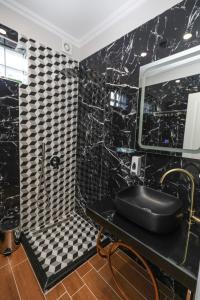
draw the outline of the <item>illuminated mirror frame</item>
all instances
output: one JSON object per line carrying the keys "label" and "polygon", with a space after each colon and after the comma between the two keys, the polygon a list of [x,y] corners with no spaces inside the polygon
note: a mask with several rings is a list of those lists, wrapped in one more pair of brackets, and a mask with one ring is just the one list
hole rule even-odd
{"label": "illuminated mirror frame", "polygon": [[[138,141],[139,145],[142,149],[155,150],[171,152],[176,152],[183,153],[181,152],[190,153],[200,153],[200,148],[195,150],[190,149],[176,148],[169,147],[155,146],[146,145],[142,144],[143,121],[144,104],[145,98],[145,90],[146,84],[145,86],[146,79],[149,74],[155,74],[163,71],[167,71],[177,66],[177,67],[184,64],[194,63],[196,61],[200,61],[200,46],[197,46],[186,50],[170,56],[153,62],[140,67],[139,84],[139,88],[141,89],[140,106],[139,129]],[[199,73],[200,75],[200,70]]]}

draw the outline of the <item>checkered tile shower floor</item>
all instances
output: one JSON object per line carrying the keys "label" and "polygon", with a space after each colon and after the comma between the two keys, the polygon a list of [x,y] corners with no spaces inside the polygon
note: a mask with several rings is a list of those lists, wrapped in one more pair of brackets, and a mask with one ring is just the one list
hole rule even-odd
{"label": "checkered tile shower floor", "polygon": [[24,245],[27,251],[27,253],[40,283],[44,290],[49,288],[74,269],[81,263],[94,253],[95,253],[96,239],[98,230],[76,213],[71,213],[66,220],[53,225],[40,231],[32,232],[24,236]]}

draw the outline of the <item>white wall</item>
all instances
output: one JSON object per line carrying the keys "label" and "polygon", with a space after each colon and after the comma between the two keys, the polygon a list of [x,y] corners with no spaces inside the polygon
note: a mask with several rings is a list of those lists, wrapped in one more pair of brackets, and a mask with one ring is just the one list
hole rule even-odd
{"label": "white wall", "polygon": [[[62,47],[62,39],[57,35],[51,32],[40,26],[34,22],[23,16],[6,7],[1,3],[0,4],[0,23],[14,29],[15,30],[22,34],[26,35],[26,36],[34,39],[56,50],[61,51]],[[74,59],[79,60],[80,58],[80,49],[74,46],[73,47],[73,55],[72,55]]]}
{"label": "white wall", "polygon": [[138,6],[121,20],[119,20],[109,28],[107,28],[98,35],[88,42],[81,47],[81,60],[85,58],[99,50],[129,32],[151,19],[155,17],[171,7],[182,1],[183,0],[145,0],[142,2],[140,1]]}

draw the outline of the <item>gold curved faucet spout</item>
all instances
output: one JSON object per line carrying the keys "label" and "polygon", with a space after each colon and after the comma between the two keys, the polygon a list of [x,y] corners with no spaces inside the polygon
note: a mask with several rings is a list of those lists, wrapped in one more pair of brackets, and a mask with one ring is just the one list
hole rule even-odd
{"label": "gold curved faucet spout", "polygon": [[163,184],[163,182],[168,175],[176,172],[181,173],[185,175],[190,179],[191,185],[191,197],[190,202],[191,200],[190,209],[190,213],[189,217],[190,221],[197,222],[195,223],[200,223],[200,218],[199,218],[195,216],[194,205],[194,198],[195,186],[195,182],[194,178],[192,174],[186,170],[181,168],[175,168],[170,170],[169,170],[165,172],[162,176],[160,180],[160,183]]}

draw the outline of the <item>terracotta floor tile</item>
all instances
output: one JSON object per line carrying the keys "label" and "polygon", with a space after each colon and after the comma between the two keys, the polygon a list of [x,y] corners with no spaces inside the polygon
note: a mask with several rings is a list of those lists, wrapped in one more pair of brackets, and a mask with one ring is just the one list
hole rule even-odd
{"label": "terracotta floor tile", "polygon": [[97,272],[96,270],[92,269],[90,272],[85,275],[83,279],[86,284],[92,292],[97,298],[99,300],[118,300],[120,299],[114,291],[101,277]]}
{"label": "terracotta floor tile", "polygon": [[147,279],[149,279],[148,275],[145,269],[130,257],[125,253],[123,251],[119,250],[117,253],[118,255],[133,267],[138,271],[144,275]]}
{"label": "terracotta floor tile", "polygon": [[84,286],[73,296],[72,297],[73,300],[93,300],[97,299],[91,292],[86,285]]}
{"label": "terracotta floor tile", "polygon": [[[131,285],[128,281],[117,272],[116,273],[116,279],[120,286],[127,296],[129,300],[144,300],[144,296],[143,298]],[[108,264],[106,264],[100,271],[99,273],[110,286],[115,289],[116,292],[119,293],[114,281],[110,270]]]}
{"label": "terracotta floor tile", "polygon": [[68,292],[70,296],[74,294],[76,292],[82,287],[84,283],[83,282],[77,274],[78,273],[74,272],[72,273],[63,280],[63,283]]}
{"label": "terracotta floor tile", "polygon": [[20,292],[21,300],[44,300],[45,298],[42,292],[41,291],[38,283],[28,262],[29,261],[26,261],[19,264],[14,267],[13,268],[14,275],[16,280],[19,291]]}
{"label": "terracotta floor tile", "polygon": [[106,264],[107,261],[105,261],[107,260],[101,257],[97,254],[95,255],[91,258],[90,259],[89,261],[94,268],[98,271],[102,266]]}
{"label": "terracotta floor tile", "polygon": [[147,297],[148,294],[148,300],[154,300],[154,295],[153,288],[150,282],[146,280],[144,276],[143,276],[128,264],[123,260],[116,254],[115,253],[112,257],[112,263],[115,268],[134,286],[136,287],[136,289],[146,297]]}
{"label": "terracotta floor tile", "polygon": [[[147,281],[151,281],[150,280],[149,276],[146,270],[140,265],[125,253],[121,250],[117,252],[117,255],[125,261],[132,267],[144,276],[147,280]],[[166,295],[166,291],[168,291],[168,295],[170,296],[172,295],[170,290],[165,286],[162,283],[158,282],[158,286],[160,291],[160,300],[165,299]]]}
{"label": "terracotta floor tile", "polygon": [[18,300],[20,299],[18,294],[15,282],[12,273],[11,268],[8,264],[0,269],[0,299],[4,300]]}
{"label": "terracotta floor tile", "polygon": [[[5,299],[1,300],[19,300],[18,289],[20,294],[21,300],[58,300],[86,300],[120,300],[120,295],[114,282],[106,260],[97,255],[94,256],[88,261],[82,265],[75,271],[65,278],[64,280],[48,293],[45,296],[41,290],[26,256],[24,249],[21,247],[9,257],[0,256],[0,295],[5,295]],[[140,266],[123,252],[118,252],[113,255],[112,259],[112,263],[116,270],[116,277],[120,285],[127,295],[129,300],[141,300],[145,299],[152,300],[154,299],[153,289],[145,269]],[[164,291],[168,288],[161,284],[160,300],[172,299],[170,296],[165,296]],[[14,273],[14,278],[11,270],[11,266]],[[177,296],[175,300],[181,300]]]}
{"label": "terracotta floor tile", "polygon": [[8,257],[10,263],[12,267],[19,263],[20,263],[25,260],[27,259],[27,257],[24,249],[23,246],[20,246],[19,248]]}
{"label": "terracotta floor tile", "polygon": [[137,271],[143,275],[147,280],[148,281],[150,282],[150,279],[148,274],[144,267],[140,265],[125,253],[121,250],[117,252],[117,255],[125,261],[132,267]]}
{"label": "terracotta floor tile", "polygon": [[59,284],[49,292],[46,295],[46,299],[49,300],[55,300],[63,294],[64,294],[66,290],[65,289],[62,283]]}
{"label": "terracotta floor tile", "polygon": [[81,277],[82,277],[88,272],[92,269],[92,265],[88,262],[85,263],[78,268],[77,271],[80,276]]}
{"label": "terracotta floor tile", "polygon": [[[73,298],[69,298],[71,297],[66,293],[61,297],[60,296],[59,300],[71,300]],[[84,299],[83,298],[83,300],[84,300]]]}
{"label": "terracotta floor tile", "polygon": [[8,258],[5,256],[1,254],[0,255],[0,268],[8,264]]}
{"label": "terracotta floor tile", "polygon": [[108,248],[113,244],[111,243],[107,244],[104,248],[106,250],[110,249]]}

